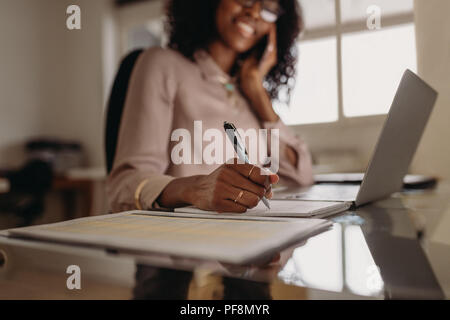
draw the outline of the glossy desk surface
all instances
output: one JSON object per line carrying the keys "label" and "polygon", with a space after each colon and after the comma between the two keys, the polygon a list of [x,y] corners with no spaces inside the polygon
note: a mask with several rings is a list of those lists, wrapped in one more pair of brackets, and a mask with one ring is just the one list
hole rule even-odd
{"label": "glossy desk surface", "polygon": [[[216,261],[203,261],[151,255],[129,255],[97,249],[7,238],[0,235],[0,299],[18,298],[33,299],[124,299],[136,298],[215,299],[439,299],[450,299],[450,183],[441,182],[435,190],[394,194],[391,198],[330,218],[334,223],[332,229],[282,252],[279,260],[263,266],[238,266],[224,265]],[[66,271],[69,265],[78,265],[81,270],[81,290],[68,290],[66,284],[69,275]]]}

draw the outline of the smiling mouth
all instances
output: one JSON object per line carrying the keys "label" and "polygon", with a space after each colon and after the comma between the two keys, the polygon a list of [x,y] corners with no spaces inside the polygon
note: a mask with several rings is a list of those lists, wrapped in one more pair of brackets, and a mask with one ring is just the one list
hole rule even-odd
{"label": "smiling mouth", "polygon": [[251,38],[255,35],[256,31],[254,27],[253,28],[250,24],[240,21],[239,20],[236,24],[238,30],[241,35],[245,38]]}

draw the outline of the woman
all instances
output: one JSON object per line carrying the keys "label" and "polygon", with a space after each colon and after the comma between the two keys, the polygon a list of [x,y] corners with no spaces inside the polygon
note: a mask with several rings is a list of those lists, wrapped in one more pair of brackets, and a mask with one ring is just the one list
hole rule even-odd
{"label": "woman", "polygon": [[[280,178],[293,181],[299,185],[308,185],[312,183],[311,157],[304,142],[290,133],[273,110],[271,100],[277,98],[280,90],[292,86],[296,60],[294,53],[295,40],[300,31],[301,21],[297,0],[170,0],[168,6],[168,23],[170,34],[169,49],[149,49],[139,57],[131,79],[120,130],[113,170],[108,179],[108,192],[113,212],[135,209],[172,208],[190,205],[206,210],[241,213],[256,206],[263,196],[272,197],[271,185],[277,183]],[[194,121],[201,121],[203,130],[212,129],[224,130],[222,126],[225,119],[243,130],[254,129],[266,129],[270,132],[274,129],[279,129],[279,174],[269,174],[263,169],[252,165],[235,163],[219,164],[207,164],[203,162],[185,163],[173,163],[173,150],[179,141],[172,141],[174,131],[183,127],[193,138],[198,133]],[[204,141],[199,145],[194,142],[194,157],[202,154]]]}

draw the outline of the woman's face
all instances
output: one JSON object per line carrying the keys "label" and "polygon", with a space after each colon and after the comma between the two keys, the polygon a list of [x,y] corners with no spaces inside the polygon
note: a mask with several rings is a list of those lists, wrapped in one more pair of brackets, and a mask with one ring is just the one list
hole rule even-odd
{"label": "woman's face", "polygon": [[251,8],[244,7],[237,0],[221,0],[217,11],[216,20],[217,31],[222,41],[230,48],[238,53],[243,53],[249,50],[257,44],[264,36],[268,34],[272,23],[269,23],[263,20],[260,15],[261,7],[261,3],[257,0]]}

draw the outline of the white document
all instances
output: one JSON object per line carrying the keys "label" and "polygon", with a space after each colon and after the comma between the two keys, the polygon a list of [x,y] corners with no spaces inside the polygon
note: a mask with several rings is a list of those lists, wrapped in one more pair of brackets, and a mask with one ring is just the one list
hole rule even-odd
{"label": "white document", "polygon": [[[271,200],[270,203],[271,209],[268,209],[261,201],[256,208],[250,209],[245,214],[238,214],[241,216],[274,217],[323,217],[346,211],[353,203],[347,202],[310,201],[286,200]],[[175,212],[193,213],[202,214],[219,214],[216,212],[206,211],[198,209],[194,207],[185,207],[183,208],[175,209]]]}
{"label": "white document", "polygon": [[107,249],[114,249],[129,253],[152,253],[207,260],[238,264],[250,263],[274,254],[290,246],[305,240],[309,237],[327,230],[333,223],[319,219],[301,219],[295,220],[283,218],[273,218],[262,221],[258,219],[227,216],[198,216],[186,214],[133,211],[118,214],[78,219],[66,222],[8,230],[8,236],[56,242],[77,245],[99,247]]}

